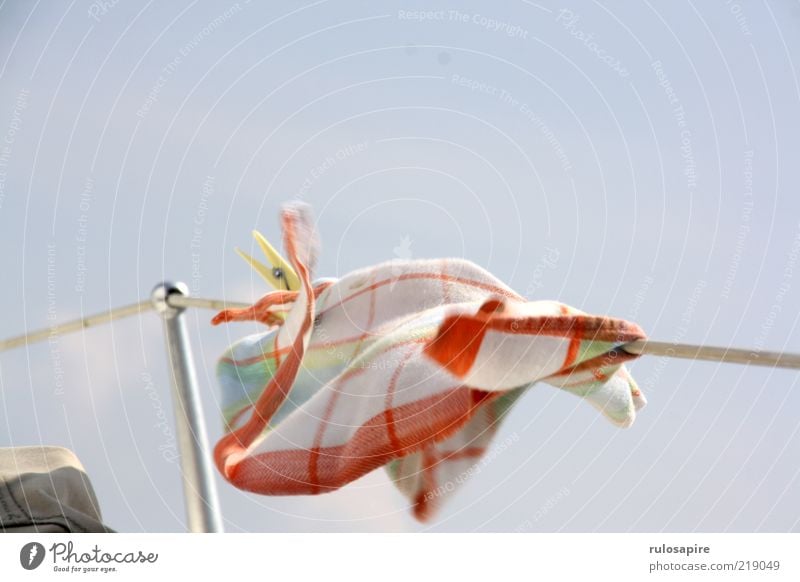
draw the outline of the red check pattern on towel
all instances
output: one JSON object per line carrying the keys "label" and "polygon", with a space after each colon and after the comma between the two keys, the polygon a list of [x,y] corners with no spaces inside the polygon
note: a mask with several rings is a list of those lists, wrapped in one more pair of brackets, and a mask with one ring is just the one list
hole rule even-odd
{"label": "red check pattern on towel", "polygon": [[222,311],[213,322],[257,320],[271,327],[266,333],[236,342],[220,361],[218,375],[231,410],[226,412],[228,431],[215,448],[215,462],[226,479],[239,488],[269,495],[325,493],[339,488],[383,465],[402,493],[406,494],[416,518],[426,519],[453,493],[486,451],[506,412],[533,382],[542,381],[583,397],[619,426],[629,426],[646,401],[623,364],[634,357],[618,347],[646,336],[637,325],[619,319],[591,316],[555,301],[526,301],[483,269],[464,261],[396,261],[357,271],[340,279],[312,285],[309,266],[315,256],[316,240],[308,208],[294,205],[283,211],[284,246],[301,282],[300,291],[270,293],[249,309]]}

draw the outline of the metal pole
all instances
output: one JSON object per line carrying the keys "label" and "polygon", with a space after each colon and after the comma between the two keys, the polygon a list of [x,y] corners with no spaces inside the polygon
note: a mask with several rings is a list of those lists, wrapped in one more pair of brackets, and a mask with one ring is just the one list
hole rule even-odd
{"label": "metal pole", "polygon": [[185,284],[164,282],[154,289],[151,296],[153,305],[163,318],[168,355],[173,377],[172,388],[176,419],[178,443],[180,451],[184,494],[190,532],[223,532],[221,516],[212,467],[212,457],[209,447],[190,344],[183,315],[185,308],[172,306],[170,297],[188,296],[188,289]]}

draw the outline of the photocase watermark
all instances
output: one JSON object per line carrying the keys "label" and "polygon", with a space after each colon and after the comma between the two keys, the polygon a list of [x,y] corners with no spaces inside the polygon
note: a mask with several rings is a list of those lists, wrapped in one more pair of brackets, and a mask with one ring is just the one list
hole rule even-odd
{"label": "photocase watermark", "polygon": [[543,518],[564,499],[570,495],[570,489],[566,486],[559,489],[556,493],[548,497],[546,501],[537,509],[531,518],[527,519],[515,528],[514,533],[523,533],[532,531],[535,524],[539,522]]}
{"label": "photocase watermark", "polygon": [[561,164],[562,170],[569,172],[573,166],[563,146],[545,120],[526,103],[517,98],[505,89],[474,79],[457,74],[453,74],[450,78],[450,82],[458,86],[468,89],[472,92],[477,92],[495,97],[502,103],[516,110],[539,131],[553,151]]}
{"label": "photocase watermark", "polygon": [[742,208],[739,227],[736,241],[726,277],[721,294],[722,299],[728,299],[741,262],[741,260],[747,239],[751,229],[750,225],[752,213],[754,205],[753,194],[753,161],[754,151],[748,148],[744,153],[743,189]]}
{"label": "photocase watermark", "polygon": [[392,370],[404,365],[407,363],[407,359],[401,358],[382,358],[377,360],[363,360],[358,363],[358,368],[362,369],[379,370]]}
{"label": "photocase watermark", "polygon": [[[654,282],[654,278],[650,275],[647,275],[642,282],[634,296],[634,300],[629,311],[628,319],[635,320],[638,316],[639,312],[649,290]],[[617,357],[620,355],[618,349],[612,349],[604,359],[606,364],[613,364]],[[623,344],[627,343],[622,330],[617,336],[616,341],[617,344]]]}
{"label": "photocase watermark", "polygon": [[57,320],[58,320],[56,296],[56,266],[57,262],[56,247],[55,243],[48,243],[47,250],[46,272],[47,296],[47,319],[49,323],[49,330],[48,343],[55,387],[54,396],[60,396],[64,394],[64,370],[62,360]]}
{"label": "photocase watermark", "polygon": [[733,0],[726,0],[725,4],[728,6],[730,14],[732,14],[742,34],[747,37],[751,37],[752,33],[749,28],[748,22],[741,4]]}
{"label": "photocase watermark", "polygon": [[243,9],[243,5],[249,4],[250,0],[241,3],[237,2],[210,21],[184,45],[179,49],[178,54],[174,55],[173,59],[162,68],[159,76],[135,114],[143,120],[152,108],[154,104],[158,102],[159,96],[170,79],[178,69],[188,55],[193,51],[207,38]]}
{"label": "photocase watermark", "polygon": [[795,270],[800,254],[800,222],[797,226],[797,231],[789,249],[783,271],[781,280],[767,315],[762,324],[760,332],[754,342],[754,351],[750,354],[754,357],[757,357],[757,352],[763,349],[767,338],[783,308],[784,301],[791,288]]}
{"label": "photocase watermark", "polygon": [[[672,338],[672,343],[677,344],[683,341],[688,331],[701,296],[707,286],[706,280],[699,280],[694,287],[679,321],[678,326]],[[673,348],[668,348],[666,354],[659,357],[651,373],[646,379],[642,385],[644,392],[653,391],[657,382],[670,360],[674,354]]]}
{"label": "photocase watermark", "polygon": [[327,355],[335,358],[342,363],[347,363],[351,361],[353,356],[347,353],[331,338],[330,334],[325,326],[315,323],[314,328],[314,336],[315,342],[314,349],[323,349]]}
{"label": "photocase watermark", "polygon": [[190,243],[192,270],[192,278],[191,291],[196,294],[200,292],[200,286],[202,278],[201,257],[202,240],[206,218],[209,209],[208,202],[213,195],[215,190],[215,176],[207,175],[202,186],[200,199],[193,218],[192,233]]}
{"label": "photocase watermark", "polygon": [[39,567],[43,561],[46,555],[46,551],[43,545],[37,542],[31,542],[24,545],[20,551],[20,565],[26,570],[33,570]]}
{"label": "photocase watermark", "polygon": [[630,73],[622,63],[620,59],[610,54],[603,48],[598,43],[593,32],[587,32],[578,27],[581,20],[581,16],[568,9],[560,9],[556,16],[556,22],[561,24],[562,28],[579,41],[602,62],[621,77],[626,78],[630,76]]}
{"label": "photocase watermark", "polygon": [[78,227],[75,238],[76,242],[76,279],[74,289],[76,292],[82,294],[85,289],[85,285],[87,269],[86,264],[86,249],[88,233],[88,227],[89,213],[94,196],[94,192],[95,180],[91,177],[87,177],[79,200],[79,209],[80,213],[77,222]]}
{"label": "photocase watermark", "polygon": [[528,39],[529,31],[519,26],[506,21],[498,20],[479,13],[463,13],[457,10],[449,10],[448,14],[451,21],[458,21],[464,23],[471,23],[492,32],[500,33],[513,38]]}
{"label": "photocase watermark", "polygon": [[470,90],[470,91],[498,97],[506,94],[506,91],[488,83],[457,74],[453,74],[450,79],[452,83],[459,86]]}
{"label": "photocase watermark", "polygon": [[12,151],[17,135],[22,125],[22,116],[24,111],[28,106],[28,98],[31,92],[27,89],[23,88],[18,92],[11,118],[7,127],[2,143],[0,143],[0,209],[2,209],[6,194],[6,187],[7,175],[12,155]]}
{"label": "photocase watermark", "polygon": [[629,313],[630,319],[636,319],[648,293],[654,282],[654,277],[650,275],[646,275],[634,296],[634,300],[631,306]]}
{"label": "photocase watermark", "polygon": [[148,398],[151,402],[157,421],[153,426],[160,431],[164,438],[164,441],[158,445],[158,450],[165,461],[173,463],[179,456],[175,434],[170,424],[167,413],[165,411],[151,376],[150,372],[144,371],[140,373],[140,378],[144,385],[144,390]]}
{"label": "photocase watermark", "polygon": [[131,567],[136,564],[152,564],[158,561],[159,554],[154,552],[145,552],[141,550],[131,551],[105,551],[97,544],[87,550],[77,549],[73,541],[53,543],[47,551],[41,543],[33,542],[24,545],[20,553],[20,562],[22,567],[27,570],[33,570],[41,565],[49,553],[51,559],[52,571],[65,574],[114,573],[125,567]]}
{"label": "photocase watermark", "polygon": [[493,446],[489,450],[479,461],[457,475],[455,478],[447,480],[434,489],[426,492],[424,498],[428,501],[454,491],[458,485],[462,484],[469,478],[478,474],[503,453],[509,449],[513,444],[519,441],[519,435],[515,432]]}
{"label": "photocase watermark", "polygon": [[122,0],[97,0],[90,4],[87,13],[89,18],[91,18],[97,22],[100,22],[102,16],[104,16]]}
{"label": "photocase watermark", "polygon": [[340,163],[367,150],[370,144],[366,139],[365,141],[341,146],[332,154],[328,155],[308,172],[301,185],[297,196],[300,200],[306,197],[313,185]]}
{"label": "photocase watermark", "polygon": [[501,20],[479,13],[464,12],[454,9],[446,10],[398,10],[397,16],[398,20],[418,22],[454,22],[474,25],[494,33],[499,33],[511,38],[528,39],[529,31],[521,26],[507,21]]}
{"label": "photocase watermark", "polygon": [[687,190],[691,195],[695,192],[697,184],[697,178],[696,165],[693,153],[692,137],[692,133],[687,124],[686,115],[683,107],[670,81],[663,68],[662,61],[658,60],[651,63],[659,84],[664,90],[669,102],[672,107],[672,113],[679,130],[680,142],[680,151],[684,166],[683,173],[687,181]]}
{"label": "photocase watermark", "polygon": [[525,291],[525,297],[532,298],[538,290],[544,286],[543,280],[545,273],[549,270],[554,270],[557,266],[560,256],[560,252],[557,248],[546,246],[534,267],[531,281]]}

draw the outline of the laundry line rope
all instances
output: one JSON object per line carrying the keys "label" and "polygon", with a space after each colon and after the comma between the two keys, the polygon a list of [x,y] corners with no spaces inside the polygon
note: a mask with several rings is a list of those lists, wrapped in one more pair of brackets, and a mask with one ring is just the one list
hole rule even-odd
{"label": "laundry line rope", "polygon": [[[63,335],[95,327],[150,311],[156,309],[151,299],[132,304],[80,318],[61,324],[52,326],[0,341],[0,352],[48,340],[50,337]],[[246,303],[186,296],[178,294],[167,296],[167,302],[170,306],[178,309],[193,308],[200,308],[214,310],[222,310],[228,308],[244,308],[250,306]]]}
{"label": "laundry line rope", "polygon": [[[637,340],[624,345],[621,349],[631,354],[659,356],[672,358],[752,365],[779,368],[800,369],[800,354],[792,353],[751,349],[732,348],[646,340]],[[0,352],[48,340],[50,337],[62,335],[95,327],[153,310],[155,306],[151,300],[144,300],[139,302],[81,318],[0,341]],[[195,308],[219,311],[225,309],[250,307],[247,303],[174,294],[167,297],[167,304],[177,309]]]}
{"label": "laundry line rope", "polygon": [[623,346],[624,351],[632,354],[662,356],[675,358],[771,367],[795,369],[800,369],[800,354],[792,353],[711,346],[643,340],[637,340]]}

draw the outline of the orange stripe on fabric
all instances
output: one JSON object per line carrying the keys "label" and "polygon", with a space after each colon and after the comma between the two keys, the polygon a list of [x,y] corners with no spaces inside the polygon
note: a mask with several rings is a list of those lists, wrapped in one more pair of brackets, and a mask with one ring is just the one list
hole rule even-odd
{"label": "orange stripe on fabric", "polygon": [[448,263],[448,259],[442,260],[441,270],[442,290],[443,304],[447,305],[451,303],[450,291],[447,271]]}
{"label": "orange stripe on fabric", "polygon": [[[274,361],[275,370],[277,370],[280,365],[281,359],[280,360],[281,350],[278,342],[279,340],[279,334],[276,333],[274,339],[274,348],[271,354]],[[285,352],[288,353],[288,347]]]}
{"label": "orange stripe on fabric", "polygon": [[409,350],[400,362],[394,371],[390,379],[385,398],[385,416],[387,435],[391,444],[398,451],[401,447],[395,428],[395,421],[393,411],[393,401],[397,383],[400,375],[406,364],[411,357],[417,353],[416,350]]}
{"label": "orange stripe on fabric", "polygon": [[439,453],[440,461],[446,461],[459,460],[471,458],[476,458],[481,456],[485,453],[486,449],[485,447],[465,447],[465,448],[455,451]]}
{"label": "orange stripe on fabric", "polygon": [[357,357],[359,354],[367,337],[371,335],[370,331],[374,322],[376,307],[376,299],[377,291],[372,291],[369,296],[370,298],[368,316],[367,322],[363,333],[359,336],[358,343],[353,354],[353,358]]}
{"label": "orange stripe on fabric", "polygon": [[248,321],[252,320],[265,322],[268,318],[273,308],[295,300],[297,295],[297,291],[274,291],[265,295],[250,307],[244,308],[233,308],[220,311],[211,321],[212,325],[236,321]]}
{"label": "orange stripe on fabric", "polygon": [[[229,478],[230,482],[241,489],[269,495],[291,495],[321,493],[337,489],[394,459],[410,455],[433,443],[445,440],[462,428],[474,415],[477,409],[475,402],[490,402],[495,396],[476,399],[467,387],[454,387],[436,395],[395,407],[393,411],[397,437],[401,445],[398,450],[389,440],[385,428],[385,413],[381,412],[360,426],[345,444],[320,448],[314,452],[318,459],[316,482],[312,484],[308,478],[309,451],[301,448],[255,454],[243,459]],[[427,421],[420,427],[420,419]]]}
{"label": "orange stripe on fabric", "polygon": [[308,460],[308,468],[309,482],[312,487],[312,494],[319,492],[319,482],[318,471],[319,457],[322,440],[326,431],[330,419],[332,415],[337,401],[341,393],[337,386],[335,387],[328,401],[322,418],[317,428]]}
{"label": "orange stripe on fabric", "polygon": [[415,497],[415,504],[413,510],[415,517],[421,521],[427,520],[430,516],[433,510],[432,503],[435,499],[436,487],[436,479],[434,470],[436,459],[431,447],[425,447],[422,452],[422,465],[421,485],[420,489]]}
{"label": "orange stripe on fabric", "polygon": [[[441,280],[443,275],[436,273],[406,273],[399,276],[387,278],[374,283],[347,296],[319,313],[323,315],[329,311],[339,307],[343,304],[365,293],[383,286],[397,283],[401,281],[418,279]],[[516,293],[499,287],[481,282],[449,275],[445,278],[451,282],[486,290],[498,294],[516,299],[522,300],[522,297]]]}
{"label": "orange stripe on fabric", "polygon": [[516,335],[540,335],[556,337],[573,337],[575,320],[580,320],[582,328],[582,338],[600,341],[619,342],[624,343],[647,337],[638,325],[624,320],[598,316],[576,315],[564,316],[542,316],[518,317],[499,315],[491,317],[487,320],[486,325],[489,330]]}
{"label": "orange stripe on fabric", "polygon": [[571,340],[563,363],[561,368],[566,368],[572,366],[577,359],[584,332],[584,326],[582,318],[580,316],[576,316],[573,321],[572,339]]}
{"label": "orange stripe on fabric", "polygon": [[438,334],[424,349],[425,354],[457,377],[464,377],[469,371],[477,357],[481,344],[486,333],[486,320],[469,315],[465,316],[460,315],[447,317],[441,325]]}

